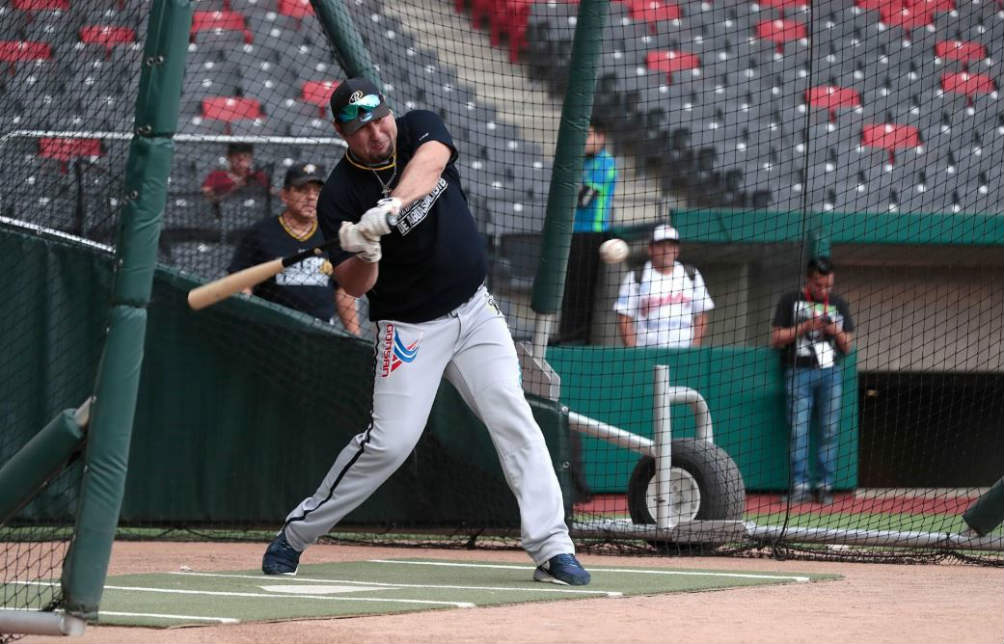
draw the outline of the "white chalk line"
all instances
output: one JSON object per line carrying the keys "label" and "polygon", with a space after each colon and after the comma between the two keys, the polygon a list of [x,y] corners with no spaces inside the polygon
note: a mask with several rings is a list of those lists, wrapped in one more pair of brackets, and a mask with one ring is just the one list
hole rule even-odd
{"label": "white chalk line", "polygon": [[[149,617],[165,619],[189,620],[210,621],[225,623],[240,623],[239,619],[228,617],[196,616],[170,614],[109,611],[99,610],[99,620],[101,616],[119,616],[142,617]],[[14,607],[0,607],[0,610],[17,611],[28,611],[43,612],[39,609],[22,609]],[[65,613],[64,609],[56,609],[54,613]]]}
{"label": "white chalk line", "polygon": [[198,616],[168,614],[113,611],[99,610],[99,621],[102,616],[148,617],[155,618],[181,620],[211,621],[226,624],[233,624],[240,623],[240,620],[236,618],[226,617]]}
{"label": "white chalk line", "polygon": [[[468,602],[458,602],[411,599],[393,599],[331,596],[327,595],[286,594],[272,593],[258,593],[231,591],[219,591],[155,588],[151,587],[106,585],[104,590],[116,590],[170,594],[216,596],[227,597],[262,598],[313,599],[333,601],[381,603],[395,603],[450,606],[460,608],[474,608],[475,604]],[[17,582],[34,586],[36,582]]]}
{"label": "white chalk line", "polygon": [[167,574],[175,575],[247,579],[259,581],[265,579],[295,583],[338,583],[397,588],[472,590],[509,591],[601,595],[612,597],[622,597],[623,593],[614,591],[588,590],[565,588],[485,586],[433,584],[416,584],[394,583],[311,577],[285,577],[267,578],[260,575],[250,575],[172,571]]}

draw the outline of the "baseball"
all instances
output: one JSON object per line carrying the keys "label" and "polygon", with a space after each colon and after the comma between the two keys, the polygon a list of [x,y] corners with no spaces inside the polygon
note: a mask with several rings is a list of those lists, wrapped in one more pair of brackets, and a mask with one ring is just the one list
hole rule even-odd
{"label": "baseball", "polygon": [[614,264],[622,262],[628,257],[630,249],[627,243],[623,239],[615,238],[605,241],[600,245],[599,252],[602,261],[608,264]]}

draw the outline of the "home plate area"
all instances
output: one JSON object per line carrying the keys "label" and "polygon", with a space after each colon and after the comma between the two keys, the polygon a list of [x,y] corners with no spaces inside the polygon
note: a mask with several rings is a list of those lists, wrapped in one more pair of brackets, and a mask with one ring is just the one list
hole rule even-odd
{"label": "home plate area", "polygon": [[202,572],[185,568],[175,572],[109,577],[106,586],[98,623],[107,624],[160,627],[371,615],[437,609],[453,609],[516,603],[711,590],[766,584],[805,583],[839,578],[833,575],[683,570],[589,566],[594,582],[584,588],[532,582],[533,565],[524,564],[417,559],[373,559],[355,562],[302,565],[296,576],[265,576],[258,571]]}

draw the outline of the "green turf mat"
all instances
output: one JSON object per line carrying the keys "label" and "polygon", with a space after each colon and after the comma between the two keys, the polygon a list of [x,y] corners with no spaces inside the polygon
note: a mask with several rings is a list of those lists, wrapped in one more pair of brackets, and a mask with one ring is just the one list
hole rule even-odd
{"label": "green turf mat", "polygon": [[165,627],[170,626],[353,616],[572,599],[711,590],[763,584],[802,583],[840,578],[835,575],[733,571],[675,570],[659,568],[592,566],[593,583],[583,588],[533,582],[530,563],[472,562],[425,559],[389,559],[301,566],[297,577],[266,576],[257,571],[213,572],[186,571],[109,577],[98,622],[104,624]]}

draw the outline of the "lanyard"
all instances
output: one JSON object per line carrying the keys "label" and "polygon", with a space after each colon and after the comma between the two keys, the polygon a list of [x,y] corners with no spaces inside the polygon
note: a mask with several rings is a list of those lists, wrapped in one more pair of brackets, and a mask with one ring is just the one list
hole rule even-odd
{"label": "lanyard", "polygon": [[[829,295],[827,292],[824,297],[823,304],[824,304],[823,315],[824,317],[828,316]],[[807,286],[804,290],[804,294],[807,301],[811,303],[816,303],[810,292]],[[817,317],[815,309],[813,307],[813,318]]]}

